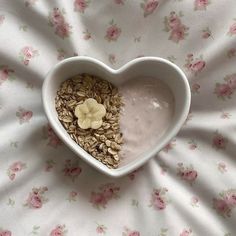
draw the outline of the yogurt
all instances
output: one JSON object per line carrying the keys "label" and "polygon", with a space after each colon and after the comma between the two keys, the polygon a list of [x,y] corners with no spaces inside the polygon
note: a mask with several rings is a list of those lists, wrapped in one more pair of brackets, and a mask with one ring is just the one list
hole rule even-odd
{"label": "yogurt", "polygon": [[156,145],[161,136],[165,133],[171,123],[174,111],[174,97],[169,87],[164,83],[156,78],[149,77],[145,78],[134,78],[119,86],[119,90],[123,97],[124,106],[120,118],[120,125],[124,140],[120,154],[122,160],[121,165],[126,164],[152,148]]}

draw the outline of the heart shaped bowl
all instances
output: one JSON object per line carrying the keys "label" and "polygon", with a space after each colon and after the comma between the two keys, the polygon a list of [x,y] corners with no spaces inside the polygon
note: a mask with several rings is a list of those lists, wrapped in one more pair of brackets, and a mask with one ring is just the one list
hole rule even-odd
{"label": "heart shaped bowl", "polygon": [[[64,143],[75,153],[85,161],[100,171],[112,177],[119,177],[127,174],[133,171],[142,165],[161,150],[177,133],[185,121],[189,112],[191,96],[189,84],[185,75],[179,67],[165,59],[154,57],[145,57],[132,60],[117,70],[112,69],[103,63],[95,59],[87,57],[71,57],[60,62],[49,71],[43,84],[42,95],[44,109],[50,124],[55,132]],[[129,79],[140,77],[153,77],[158,79],[165,83],[169,87],[173,94],[175,103],[174,108],[174,112],[172,120],[167,130],[152,149],[139,156],[135,159],[129,162],[121,163],[117,169],[110,169],[93,157],[72,140],[69,135],[61,124],[57,117],[57,113],[55,107],[55,97],[61,83],[72,76],[84,73],[98,76],[116,85],[118,85]]]}

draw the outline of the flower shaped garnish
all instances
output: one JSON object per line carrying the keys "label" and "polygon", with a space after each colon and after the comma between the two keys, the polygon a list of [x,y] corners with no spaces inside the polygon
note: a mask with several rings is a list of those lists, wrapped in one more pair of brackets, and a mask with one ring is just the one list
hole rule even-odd
{"label": "flower shaped garnish", "polygon": [[97,129],[101,127],[103,121],[102,120],[106,113],[106,111],[105,107],[101,104],[97,103],[97,101],[96,100],[92,98],[89,98],[85,100],[83,104],[80,104],[76,106],[75,111],[75,115],[78,119],[78,124],[80,128],[85,129],[91,128],[93,129]]}

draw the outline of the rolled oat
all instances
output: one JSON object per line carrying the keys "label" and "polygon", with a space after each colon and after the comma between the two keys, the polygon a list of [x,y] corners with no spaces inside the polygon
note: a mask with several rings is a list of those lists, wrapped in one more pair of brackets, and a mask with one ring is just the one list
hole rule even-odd
{"label": "rolled oat", "polygon": [[[120,162],[119,152],[123,141],[122,134],[120,130],[119,119],[120,113],[123,105],[121,96],[117,88],[107,81],[96,76],[85,74],[77,75],[64,81],[57,92],[55,100],[56,111],[57,111],[59,120],[70,136],[74,141],[95,158],[110,168],[117,168]],[[76,106],[84,103],[89,97],[94,99],[105,107],[106,111],[101,127],[97,129],[90,129],[92,128],[84,129],[80,128],[78,124],[78,119],[74,113]]]}

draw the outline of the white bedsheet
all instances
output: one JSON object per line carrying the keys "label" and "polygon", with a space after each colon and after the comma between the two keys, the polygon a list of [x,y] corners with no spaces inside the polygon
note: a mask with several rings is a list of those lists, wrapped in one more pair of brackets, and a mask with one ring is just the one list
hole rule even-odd
{"label": "white bedsheet", "polygon": [[[236,25],[236,0],[66,0],[0,0],[0,187],[0,236],[24,236],[28,235],[73,236],[84,235],[143,236],[236,236],[236,79]],[[58,61],[75,55],[87,55],[98,59],[116,69],[137,56],[158,56],[167,58],[177,64],[185,71],[192,88],[192,104],[188,120],[176,138],[160,153],[139,170],[125,177],[118,179],[109,178],[98,172],[76,157],[66,146],[62,145],[49,126],[42,107],[41,88],[46,73]]]}

